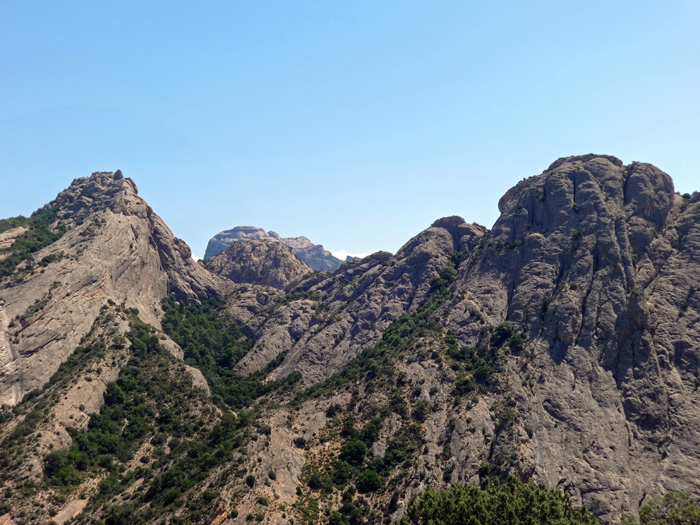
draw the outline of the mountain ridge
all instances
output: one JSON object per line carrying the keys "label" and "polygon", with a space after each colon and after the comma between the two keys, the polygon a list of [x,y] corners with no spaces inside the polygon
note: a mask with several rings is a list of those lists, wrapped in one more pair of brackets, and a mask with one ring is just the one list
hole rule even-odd
{"label": "mountain ridge", "polygon": [[[211,273],[195,262],[120,173],[98,173],[78,180],[36,215],[56,212],[45,241],[62,234],[0,280],[1,385],[8,393],[22,374],[31,379],[6,400],[17,404],[12,413],[3,408],[0,438],[2,472],[7,486],[17,489],[0,503],[18,524],[21,510],[39,520],[39,503],[65,490],[66,507],[55,508],[80,523],[119,516],[154,523],[173,518],[231,524],[291,520],[318,522],[332,516],[345,522],[400,520],[412,495],[456,482],[478,483],[490,476],[533,479],[566,493],[575,505],[585,504],[602,523],[616,523],[623,512],[635,515],[642,503],[669,490],[700,497],[700,193],[677,195],[671,177],[652,165],[592,154],[558,159],[540,174],[519,181],[498,202],[501,215],[490,230],[459,217],[443,217],[411,239],[395,254],[378,252],[331,272],[311,272],[275,288],[260,270],[267,254],[248,262],[232,253],[231,262],[256,271],[253,282],[233,282]],[[114,435],[128,441],[128,453],[111,466],[75,463],[107,419],[129,411],[129,420]],[[164,395],[158,389],[178,380],[179,389],[192,400],[188,414],[195,425],[176,436],[171,412],[151,401]],[[129,376],[172,377],[131,398]],[[75,471],[45,470],[52,445]],[[38,227],[7,222],[8,244]],[[146,405],[136,414],[121,402],[113,383],[125,391],[125,399],[143,399]],[[39,485],[38,500],[20,495],[19,484],[29,478]],[[175,468],[191,473],[190,483],[169,481]],[[36,440],[37,448],[21,452],[11,439]],[[44,331],[63,337],[43,346],[37,338]],[[31,354],[52,362],[32,372]],[[243,241],[233,248],[272,246],[266,241]],[[69,306],[85,318],[77,322],[64,313]],[[142,434],[126,430],[144,424]]]}

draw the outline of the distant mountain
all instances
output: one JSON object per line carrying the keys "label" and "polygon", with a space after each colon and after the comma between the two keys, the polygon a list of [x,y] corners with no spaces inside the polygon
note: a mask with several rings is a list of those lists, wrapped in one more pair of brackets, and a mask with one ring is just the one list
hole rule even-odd
{"label": "distant mountain", "polygon": [[204,258],[206,260],[222,252],[233,243],[256,239],[263,239],[280,242],[290,247],[299,258],[314,271],[329,270],[337,270],[343,262],[334,256],[321,245],[314,244],[305,236],[282,238],[278,233],[251,226],[239,226],[229,230],[223,231],[214,236],[208,243]]}
{"label": "distant mountain", "polygon": [[263,285],[279,289],[283,289],[313,270],[293,252],[292,248],[278,241],[266,239],[252,239],[233,243],[222,252],[204,261],[204,266],[212,272],[227,278],[237,283],[245,283]]}

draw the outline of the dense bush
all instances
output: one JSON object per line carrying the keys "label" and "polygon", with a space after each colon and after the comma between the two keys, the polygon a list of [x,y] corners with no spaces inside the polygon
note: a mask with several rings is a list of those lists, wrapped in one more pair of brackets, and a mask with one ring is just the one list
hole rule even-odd
{"label": "dense bush", "polygon": [[353,465],[359,465],[362,463],[367,452],[367,446],[364,442],[357,438],[353,438],[343,444],[341,448],[341,459]]}
{"label": "dense bush", "polygon": [[400,525],[526,525],[593,525],[597,523],[586,508],[574,508],[568,496],[556,490],[552,490],[532,482],[524,483],[511,476],[504,485],[492,478],[487,478],[480,486],[454,484],[445,490],[439,491],[428,490],[419,496],[411,499],[405,515],[400,521]]}
{"label": "dense bush", "polygon": [[[222,298],[216,297],[197,305],[186,305],[171,296],[163,300],[162,306],[165,314],[162,324],[164,330],[183,350],[186,363],[201,370],[205,377],[215,399],[220,399],[228,406],[237,409],[248,407],[254,400],[274,390],[288,388],[300,380],[299,374],[292,374],[278,381],[263,382],[264,374],[270,370],[244,377],[237,376],[232,369],[252,346],[253,341],[245,337],[238,325],[229,319],[221,316]],[[279,364],[279,360],[269,365],[272,369]]]}
{"label": "dense bush", "polygon": [[373,492],[377,490],[381,487],[381,481],[379,476],[377,472],[373,470],[367,470],[359,475],[357,483],[357,488],[360,493],[364,493]]}
{"label": "dense bush", "polygon": [[[28,219],[20,217],[0,221],[0,232],[18,226],[28,226],[28,230],[16,239],[10,247],[2,251],[6,256],[0,263],[0,280],[12,274],[20,263],[27,261],[32,262],[34,253],[51,244],[64,235],[66,227],[59,222],[53,231],[50,227],[57,219],[57,208],[50,208]],[[52,260],[47,260],[47,264]]]}
{"label": "dense bush", "polygon": [[700,503],[693,501],[687,494],[676,492],[669,492],[662,496],[659,496],[650,500],[641,506],[639,513],[640,517],[640,521],[636,522],[631,516],[623,515],[621,525],[696,525],[700,524]]}

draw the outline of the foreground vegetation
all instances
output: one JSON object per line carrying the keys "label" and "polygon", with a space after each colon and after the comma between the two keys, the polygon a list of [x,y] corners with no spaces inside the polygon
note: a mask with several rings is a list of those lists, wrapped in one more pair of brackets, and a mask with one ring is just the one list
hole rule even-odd
{"label": "foreground vegetation", "polygon": [[400,520],[399,525],[593,525],[598,523],[585,507],[576,508],[572,504],[568,496],[560,492],[532,482],[524,483],[511,476],[503,485],[493,478],[486,478],[480,486],[466,485],[457,483],[442,491],[434,491],[430,489],[410,501],[405,516]]}
{"label": "foreground vegetation", "polygon": [[692,500],[687,494],[676,492],[669,492],[664,495],[653,498],[641,506],[639,513],[640,519],[638,523],[634,518],[628,515],[622,515],[621,525],[696,525],[700,524],[700,504]]}

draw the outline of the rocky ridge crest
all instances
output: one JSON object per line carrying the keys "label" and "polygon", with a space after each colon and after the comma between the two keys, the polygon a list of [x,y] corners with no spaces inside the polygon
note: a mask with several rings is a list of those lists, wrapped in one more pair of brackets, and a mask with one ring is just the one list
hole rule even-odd
{"label": "rocky ridge crest", "polygon": [[[342,511],[340,499],[323,496],[336,490],[337,458],[351,460],[343,450],[353,439],[367,443],[360,465],[343,470],[346,485],[362,487],[356,472],[370,470],[379,476],[384,489],[364,495],[367,520],[399,519],[411,495],[457,481],[476,483],[485,475],[529,477],[568,493],[576,504],[586,504],[603,523],[616,523],[623,512],[636,513],[640,504],[658,494],[675,489],[700,498],[698,464],[700,444],[700,194],[678,196],[668,175],[648,163],[624,164],[614,157],[594,154],[559,159],[541,174],[522,180],[499,200],[501,215],[491,230],[456,217],[441,218],[409,241],[394,255],[382,252],[345,264],[336,271],[312,273],[279,288],[270,287],[272,266],[261,272],[267,258],[281,251],[267,241],[241,241],[226,262],[242,274],[252,267],[255,283],[233,284],[188,261],[189,253],[150,217],[156,217],[119,174],[97,174],[77,181],[55,201],[68,231],[36,259],[63,250],[67,255],[32,273],[20,265],[17,274],[0,281],[0,344],[5,355],[20,349],[22,364],[45,349],[22,341],[30,333],[9,324],[36,298],[42,308],[19,317],[66,340],[65,330],[84,330],[74,319],[111,301],[137,309],[142,318],[160,327],[160,298],[171,293],[183,300],[176,309],[183,322],[202,313],[186,305],[216,294],[222,309],[205,323],[235,323],[246,353],[223,355],[238,375],[233,386],[253,385],[273,402],[259,412],[255,439],[246,444],[235,475],[213,474],[191,491],[219,485],[224,498],[209,513],[217,523],[243,523],[249,514],[269,523]],[[53,408],[62,423],[75,416],[85,426],[88,420],[68,399]],[[108,276],[80,287],[74,279],[103,267]],[[180,342],[187,352],[207,352],[206,345],[184,346],[201,325],[191,325]],[[61,282],[45,300],[36,290],[54,280]],[[46,433],[61,447],[68,446],[60,427]],[[183,352],[161,332],[155,332],[179,359]],[[29,377],[45,363],[34,360],[18,377]],[[44,361],[70,345],[68,340],[41,355]],[[54,297],[74,310],[73,318],[53,306]],[[109,382],[119,371],[105,365],[101,373]],[[209,425],[219,417],[218,408],[207,407]],[[252,248],[263,250],[258,258],[244,259]],[[35,386],[46,376],[34,373]],[[71,387],[75,400],[84,395]],[[67,285],[71,295],[58,295]]]}

